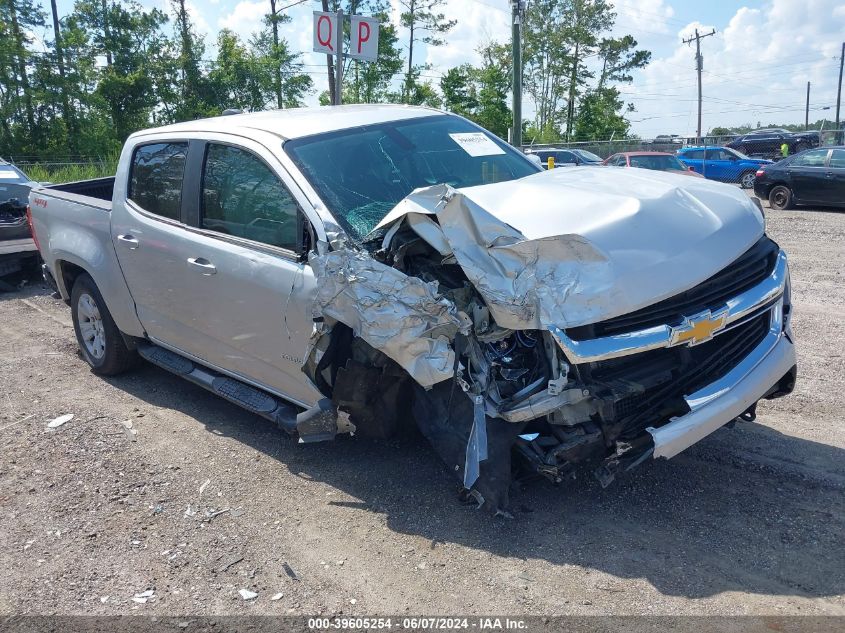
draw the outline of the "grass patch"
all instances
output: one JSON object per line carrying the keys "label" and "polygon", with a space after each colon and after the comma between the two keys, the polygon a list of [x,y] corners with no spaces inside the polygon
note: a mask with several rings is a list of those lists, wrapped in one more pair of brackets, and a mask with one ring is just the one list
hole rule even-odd
{"label": "grass patch", "polygon": [[31,180],[39,182],[49,182],[55,184],[105,177],[115,175],[119,156],[115,155],[99,161],[82,163],[17,163],[16,166],[24,172]]}

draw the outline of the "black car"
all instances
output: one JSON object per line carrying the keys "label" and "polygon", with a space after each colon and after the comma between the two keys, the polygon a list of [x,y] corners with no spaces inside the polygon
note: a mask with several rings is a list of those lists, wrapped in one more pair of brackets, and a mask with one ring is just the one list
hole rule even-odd
{"label": "black car", "polygon": [[757,171],[754,186],[755,193],[758,197],[768,199],[772,209],[787,209],[796,204],[810,204],[845,207],[845,145],[808,150],[787,158],[779,162],[763,166]]}
{"label": "black car", "polygon": [[528,152],[539,157],[545,168],[548,162],[548,157],[553,157],[555,162],[555,166],[558,167],[565,165],[599,165],[603,162],[602,158],[588,151],[580,149],[550,149],[546,150],[532,150]]}
{"label": "black car", "polygon": [[790,154],[797,153],[809,149],[818,147],[820,143],[819,133],[814,131],[793,133],[787,130],[774,128],[775,129],[759,129],[736,138],[725,145],[748,155],[756,154],[771,155],[780,154],[783,142],[788,145]]}

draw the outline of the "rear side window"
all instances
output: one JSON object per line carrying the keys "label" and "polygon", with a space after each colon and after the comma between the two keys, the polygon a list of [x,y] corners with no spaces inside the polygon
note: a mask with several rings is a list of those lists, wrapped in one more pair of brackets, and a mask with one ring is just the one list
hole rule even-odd
{"label": "rear side window", "polygon": [[171,142],[145,145],[136,148],[134,152],[131,167],[128,198],[146,211],[159,216],[175,220],[179,220],[180,214],[181,197],[188,142]]}
{"label": "rear side window", "polygon": [[704,150],[692,150],[682,154],[680,158],[689,159],[697,159],[699,160],[704,158]]}
{"label": "rear side window", "polygon": [[791,164],[792,166],[817,167],[824,167],[828,151],[827,149],[823,149],[817,150],[808,151],[796,157]]}
{"label": "rear side window", "polygon": [[202,193],[201,227],[205,229],[295,251],[299,249],[300,226],[298,205],[291,194],[273,171],[260,158],[245,150],[228,145],[208,144],[203,172]]}
{"label": "rear side window", "polygon": [[831,156],[829,166],[831,168],[845,169],[845,150],[841,149],[833,149]]}

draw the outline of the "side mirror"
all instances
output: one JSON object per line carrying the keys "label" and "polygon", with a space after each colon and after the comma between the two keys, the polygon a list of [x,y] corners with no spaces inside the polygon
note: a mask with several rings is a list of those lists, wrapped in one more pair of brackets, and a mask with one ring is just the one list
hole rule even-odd
{"label": "side mirror", "polygon": [[534,154],[526,154],[527,158],[538,167],[542,167],[543,165],[542,161],[538,155]]}

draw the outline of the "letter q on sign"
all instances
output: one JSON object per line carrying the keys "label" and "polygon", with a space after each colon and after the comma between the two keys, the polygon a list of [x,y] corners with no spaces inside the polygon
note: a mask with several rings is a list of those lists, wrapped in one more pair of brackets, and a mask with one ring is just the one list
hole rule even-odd
{"label": "letter q on sign", "polygon": [[376,61],[378,54],[379,24],[377,19],[356,15],[351,15],[351,28],[350,57],[363,61]]}
{"label": "letter q on sign", "polygon": [[313,11],[313,51],[331,54],[335,54],[335,36],[337,25],[337,15],[333,13],[329,13]]}

